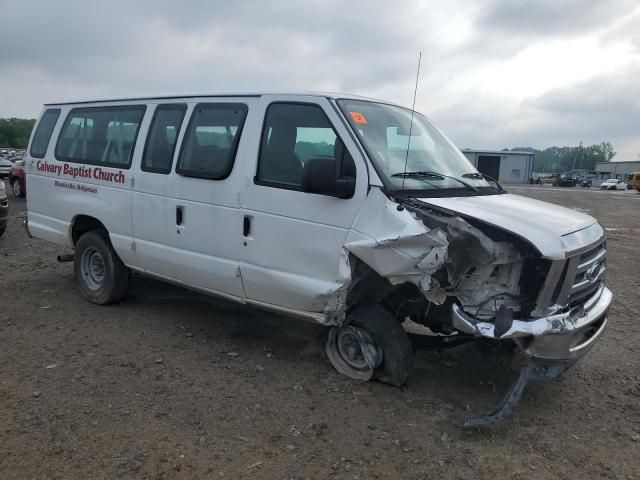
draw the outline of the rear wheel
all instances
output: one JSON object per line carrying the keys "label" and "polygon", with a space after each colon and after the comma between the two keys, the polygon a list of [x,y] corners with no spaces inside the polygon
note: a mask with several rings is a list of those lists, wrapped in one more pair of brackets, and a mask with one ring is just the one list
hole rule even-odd
{"label": "rear wheel", "polygon": [[365,380],[374,379],[395,386],[402,386],[407,380],[411,372],[413,361],[413,351],[411,341],[403,328],[386,309],[376,304],[369,304],[356,307],[349,315],[348,323],[341,327],[332,327],[326,346],[326,352],[330,362],[339,372],[354,379]]}
{"label": "rear wheel", "polygon": [[14,197],[18,198],[19,197],[24,197],[25,195],[24,191],[18,179],[14,178],[11,182],[12,192],[13,190]]}
{"label": "rear wheel", "polygon": [[98,231],[94,230],[82,235],[77,243],[74,258],[74,268],[80,291],[83,297],[92,303],[101,304],[108,304],[118,302],[124,297],[128,284],[130,273],[129,269],[120,260],[107,238]]}

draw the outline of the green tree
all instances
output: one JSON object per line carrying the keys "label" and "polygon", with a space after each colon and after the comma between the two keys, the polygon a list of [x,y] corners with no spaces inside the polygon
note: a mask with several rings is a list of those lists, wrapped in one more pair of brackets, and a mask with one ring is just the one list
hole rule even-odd
{"label": "green tree", "polygon": [[21,149],[26,148],[35,122],[35,119],[7,118],[0,118],[0,147],[16,148]]}
{"label": "green tree", "polygon": [[616,154],[613,145],[609,142],[601,142],[603,143],[586,146],[569,147],[567,146],[560,147],[556,146],[548,147],[543,150],[539,150],[531,147],[520,147],[512,148],[511,151],[527,151],[535,153],[533,169],[535,172],[558,173],[568,171],[573,168],[580,169],[595,170],[595,162],[609,162]]}

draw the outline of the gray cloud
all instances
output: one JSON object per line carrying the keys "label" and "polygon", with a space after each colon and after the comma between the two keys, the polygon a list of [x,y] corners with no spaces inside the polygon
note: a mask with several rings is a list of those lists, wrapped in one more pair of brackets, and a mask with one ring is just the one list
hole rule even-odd
{"label": "gray cloud", "polygon": [[534,1],[526,0],[492,0],[478,19],[478,26],[485,31],[496,31],[517,37],[530,37],[583,35],[593,30],[600,30],[615,20],[622,18],[633,10],[638,4],[633,0],[609,0],[605,1],[595,0],[538,0]]}
{"label": "gray cloud", "polygon": [[575,145],[580,141],[590,144],[610,141],[617,146],[620,153],[618,160],[635,159],[635,155],[640,152],[640,83],[636,81],[640,74],[640,61],[624,69],[599,75],[576,85],[551,90],[538,97],[512,103],[496,98],[465,96],[460,98],[457,104],[434,114],[434,118],[460,145],[484,148],[527,146],[542,148],[552,145]]}
{"label": "gray cloud", "polygon": [[[638,11],[631,15],[632,0],[541,2],[493,0],[439,2],[389,1],[290,0],[221,2],[156,0],[93,2],[82,1],[0,0],[0,73],[0,115],[36,116],[43,102],[71,99],[159,93],[276,90],[325,90],[354,92],[410,105],[418,50],[424,53],[418,105],[440,123],[461,146],[503,147],[516,144],[542,146],[552,143],[575,143],[587,136],[605,140],[616,138],[635,146],[627,124],[640,121],[625,99],[625,93],[640,98],[631,81],[639,76],[634,66],[609,75],[594,66],[594,79],[544,93],[537,98],[503,98],[478,86],[495,64],[504,63],[527,47],[554,39],[594,34],[604,43],[626,42],[638,49]],[[640,48],[629,59],[630,66],[639,60]]]}

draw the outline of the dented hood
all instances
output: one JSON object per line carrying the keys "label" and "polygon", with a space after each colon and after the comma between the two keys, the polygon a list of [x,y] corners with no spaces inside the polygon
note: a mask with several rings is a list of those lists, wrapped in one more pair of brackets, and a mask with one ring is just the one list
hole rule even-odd
{"label": "dented hood", "polygon": [[540,252],[543,257],[554,259],[564,258],[567,248],[563,243],[562,236],[584,229],[596,223],[595,219],[590,216],[574,210],[545,202],[512,194],[497,195],[441,198],[426,198],[418,199],[423,203],[465,216],[475,218],[489,224],[511,232],[533,244]]}

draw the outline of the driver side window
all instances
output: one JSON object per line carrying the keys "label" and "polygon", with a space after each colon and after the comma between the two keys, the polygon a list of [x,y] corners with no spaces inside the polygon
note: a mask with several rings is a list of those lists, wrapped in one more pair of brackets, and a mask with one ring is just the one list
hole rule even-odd
{"label": "driver side window", "polygon": [[271,186],[290,189],[300,189],[303,169],[306,161],[313,157],[335,158],[338,170],[336,173],[355,177],[355,165],[322,109],[318,105],[305,104],[273,103],[267,108],[261,142],[256,183]]}

